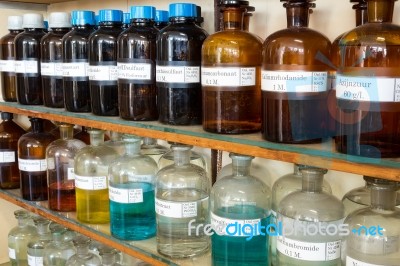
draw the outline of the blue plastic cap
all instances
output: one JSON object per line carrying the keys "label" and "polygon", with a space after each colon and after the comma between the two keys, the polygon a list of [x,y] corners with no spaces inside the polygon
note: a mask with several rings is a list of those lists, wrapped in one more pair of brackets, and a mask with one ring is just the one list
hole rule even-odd
{"label": "blue plastic cap", "polygon": [[95,25],[98,26],[99,24],[99,15],[97,15],[99,14],[95,15]]}
{"label": "blue plastic cap", "polygon": [[123,20],[123,13],[121,10],[103,9],[101,10],[99,10],[99,22],[122,22]]}
{"label": "blue plastic cap", "polygon": [[123,23],[125,24],[129,24],[130,22],[131,17],[129,16],[131,16],[130,13],[123,13]]}
{"label": "blue plastic cap", "polygon": [[196,5],[189,3],[174,3],[169,5],[169,13],[170,17],[195,17],[197,16]]}
{"label": "blue plastic cap", "polygon": [[155,7],[151,6],[132,6],[131,9],[131,19],[150,19],[154,20],[156,11]]}
{"label": "blue plastic cap", "polygon": [[73,26],[76,25],[84,25],[88,24],[91,25],[95,25],[95,15],[93,11],[81,10],[73,10],[71,14],[71,23]]}
{"label": "blue plastic cap", "polygon": [[44,29],[48,29],[49,27],[49,22],[47,21],[43,21],[44,27]]}
{"label": "blue plastic cap", "polygon": [[164,10],[156,10],[155,21],[158,22],[168,22],[169,16],[169,12]]}

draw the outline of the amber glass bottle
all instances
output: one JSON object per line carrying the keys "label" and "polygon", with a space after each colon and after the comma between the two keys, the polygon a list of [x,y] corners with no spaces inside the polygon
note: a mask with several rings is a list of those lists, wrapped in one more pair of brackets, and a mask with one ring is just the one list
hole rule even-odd
{"label": "amber glass bottle", "polygon": [[154,26],[155,8],[151,6],[133,6],[131,9],[131,26],[119,36],[118,41],[118,100],[120,115],[121,118],[129,120],[142,121],[157,120],[158,116],[157,103],[157,93],[155,77],[156,43],[156,39],[158,31]]}
{"label": "amber glass bottle", "polygon": [[265,41],[263,47],[262,90],[262,137],[269,141],[284,143],[310,143],[319,142],[324,138],[328,137],[327,130],[328,113],[327,104],[328,89],[327,80],[327,72],[331,69],[322,58],[330,58],[331,42],[323,34],[308,28],[310,9],[316,5],[309,0],[287,0],[285,4],[287,19],[287,28],[271,34]]}
{"label": "amber glass bottle", "polygon": [[243,30],[243,21],[246,8],[242,5],[241,1],[223,1],[221,8],[223,15],[224,30],[211,35],[205,41],[202,48],[202,75],[203,107],[203,126],[204,130],[216,133],[232,134],[247,133],[255,132],[260,130],[261,122],[261,105],[260,72],[262,60],[262,43],[253,35],[248,32]]}
{"label": "amber glass bottle", "polygon": [[336,95],[338,102],[339,115],[338,136],[336,140],[337,148],[339,152],[355,155],[378,158],[391,157],[398,157],[400,153],[400,96],[399,83],[400,71],[399,67],[400,63],[400,34],[399,36],[400,26],[392,24],[392,20],[394,5],[394,0],[367,0],[368,22],[350,31],[342,37],[339,45],[342,62],[337,74]]}

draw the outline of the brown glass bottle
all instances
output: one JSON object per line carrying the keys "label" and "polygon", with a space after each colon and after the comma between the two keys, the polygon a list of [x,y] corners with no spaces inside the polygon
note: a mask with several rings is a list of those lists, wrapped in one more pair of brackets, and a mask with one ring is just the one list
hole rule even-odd
{"label": "brown glass bottle", "polygon": [[4,36],[0,39],[0,47],[1,55],[0,53],[1,68],[0,79],[3,99],[7,102],[17,102],[16,91],[16,85],[15,62],[15,43],[14,41],[16,36],[23,31],[22,26],[22,16],[8,16],[8,27],[9,33]]}
{"label": "brown glass bottle", "polygon": [[34,201],[42,201],[48,199],[47,178],[46,172],[47,168],[46,155],[46,149],[49,144],[56,139],[52,134],[43,131],[43,120],[39,118],[30,118],[32,131],[21,136],[18,142],[18,163],[20,172],[21,192],[23,199]]}
{"label": "brown glass bottle", "polygon": [[262,135],[265,140],[282,143],[314,143],[328,137],[327,127],[328,119],[327,99],[328,93],[327,74],[330,69],[326,61],[330,58],[331,43],[327,37],[320,33],[308,28],[310,9],[316,5],[309,2],[314,0],[289,0],[284,4],[287,16],[287,28],[276,32],[267,37],[263,45],[262,90]]}
{"label": "brown glass bottle", "polygon": [[252,34],[243,30],[243,20],[246,8],[241,5],[241,1],[223,1],[222,9],[223,13],[224,30],[211,35],[206,40],[203,45],[202,52],[202,80],[203,102],[203,126],[204,130],[215,133],[232,134],[249,133],[259,131],[261,124],[261,107],[260,72],[262,60],[262,44],[260,40]]}
{"label": "brown glass bottle", "polygon": [[0,123],[0,188],[5,189],[14,189],[20,187],[20,179],[18,166],[17,159],[18,144],[18,140],[22,135],[26,133],[25,130],[13,121],[13,113],[3,112],[1,114],[2,123]]}
{"label": "brown glass bottle", "polygon": [[391,157],[398,157],[400,153],[400,94],[399,85],[400,72],[399,68],[400,62],[400,34],[399,36],[400,26],[392,24],[392,20],[394,5],[394,0],[367,0],[368,22],[350,31],[343,36],[339,44],[340,50],[341,66],[337,72],[336,95],[338,100],[339,120],[338,136],[335,141],[339,152],[355,155],[378,158]]}

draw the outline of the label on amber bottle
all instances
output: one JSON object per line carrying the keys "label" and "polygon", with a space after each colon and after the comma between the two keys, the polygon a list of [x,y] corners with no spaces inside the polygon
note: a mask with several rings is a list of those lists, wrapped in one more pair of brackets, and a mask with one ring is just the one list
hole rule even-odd
{"label": "label on amber bottle", "polygon": [[47,76],[62,77],[63,75],[63,63],[60,62],[56,63],[53,62],[47,63],[42,62],[41,65],[41,75],[43,76]]}
{"label": "label on amber bottle", "polygon": [[75,174],[75,187],[80,189],[87,190],[98,190],[107,189],[107,177],[105,176],[83,176]]}
{"label": "label on amber bottle", "polygon": [[5,72],[11,72],[11,73],[15,72],[15,60],[0,60],[0,71]]}
{"label": "label on amber bottle", "polygon": [[116,64],[114,65],[89,65],[88,72],[89,80],[94,81],[117,81],[118,79],[118,68]]}
{"label": "label on amber bottle", "polygon": [[39,71],[38,64],[38,60],[16,60],[15,63],[15,71],[16,73],[29,74],[38,74],[38,69]]}
{"label": "label on amber bottle", "polygon": [[10,163],[15,162],[15,151],[6,151],[2,150],[4,151],[0,151],[0,163]]}
{"label": "label on amber bottle", "polygon": [[155,77],[153,73],[154,65],[151,60],[133,59],[125,59],[121,62],[120,60],[117,64],[118,70],[118,81],[121,83],[127,83],[148,84],[153,84]]}
{"label": "label on amber bottle", "polygon": [[18,162],[19,170],[23,171],[34,172],[46,171],[47,169],[47,160],[45,159],[24,159],[18,158]]}
{"label": "label on amber bottle", "polygon": [[109,199],[112,201],[120,203],[139,203],[143,202],[143,190],[138,188],[139,189],[126,189],[118,188],[110,186],[109,189]]}
{"label": "label on amber bottle", "polygon": [[256,82],[256,67],[202,67],[201,75],[202,81],[202,86],[229,87],[252,86],[255,86]]}
{"label": "label on amber bottle", "polygon": [[261,74],[261,89],[264,91],[285,93],[290,92],[300,93],[303,92],[324,92],[328,90],[328,74],[325,70],[325,72],[308,71],[309,72],[301,71],[269,71],[263,70]]}
{"label": "label on amber bottle", "polygon": [[88,63],[86,62],[71,62],[69,63],[64,63],[62,64],[62,68],[63,74],[62,72],[63,77],[87,77],[87,73]]}
{"label": "label on amber bottle", "polygon": [[346,258],[346,265],[353,266],[385,266],[381,264],[372,264],[363,262],[352,258],[348,256]]}
{"label": "label on amber bottle", "polygon": [[174,202],[162,200],[156,198],[155,201],[155,210],[157,214],[163,216],[173,218],[185,218],[196,217],[197,215],[197,204],[200,204],[204,201],[208,201],[208,197],[204,199],[203,199],[199,202],[200,201],[186,202]]}

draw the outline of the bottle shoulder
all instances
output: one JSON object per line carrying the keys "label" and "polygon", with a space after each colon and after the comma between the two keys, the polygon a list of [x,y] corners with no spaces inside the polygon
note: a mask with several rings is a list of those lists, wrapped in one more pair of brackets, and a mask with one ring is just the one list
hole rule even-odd
{"label": "bottle shoulder", "polygon": [[5,45],[10,45],[14,44],[15,37],[19,34],[16,33],[9,33],[5,35],[0,38],[0,44]]}
{"label": "bottle shoulder", "polygon": [[45,32],[41,31],[37,31],[27,32],[26,31],[19,33],[15,38],[15,43],[29,43],[30,45],[35,44],[39,44],[43,36],[45,36]]}
{"label": "bottle shoulder", "polygon": [[33,132],[29,132],[21,136],[18,142],[22,144],[23,143],[27,143],[32,142],[40,144],[46,146],[52,142],[56,140],[55,136],[50,133],[44,132],[37,133]]}
{"label": "bottle shoulder", "polygon": [[89,41],[94,42],[92,41],[108,40],[112,40],[116,41],[119,35],[121,34],[122,30],[123,29],[118,30],[114,29],[104,29],[100,28],[95,31],[89,36]]}
{"label": "bottle shoulder", "polygon": [[56,43],[60,44],[62,43],[62,39],[64,35],[64,34],[50,32],[48,33],[42,37],[41,42],[41,46],[46,45],[50,43]]}
{"label": "bottle shoulder", "polygon": [[203,41],[207,38],[208,34],[205,30],[201,28],[194,25],[188,24],[190,25],[184,24],[171,24],[160,30],[157,38],[159,41],[164,40],[168,40],[175,39],[181,41],[192,41],[196,40],[197,41]]}
{"label": "bottle shoulder", "polygon": [[80,42],[86,42],[88,38],[94,31],[93,29],[72,29],[72,30],[65,34],[62,39],[64,43],[65,41],[69,42],[77,41]]}
{"label": "bottle shoulder", "polygon": [[354,46],[373,46],[400,45],[400,26],[390,23],[366,23],[355,28],[351,30],[344,34],[340,41],[339,45],[341,46],[345,45]]}

